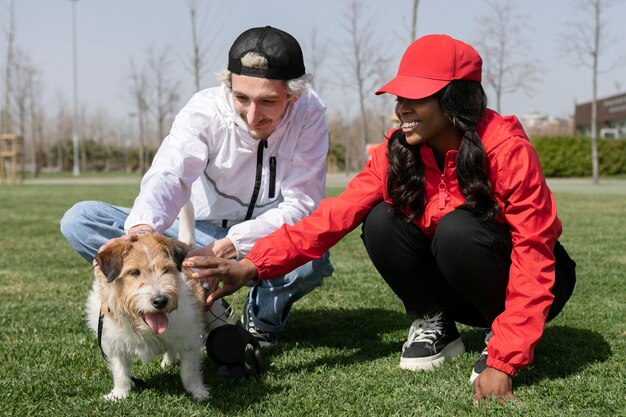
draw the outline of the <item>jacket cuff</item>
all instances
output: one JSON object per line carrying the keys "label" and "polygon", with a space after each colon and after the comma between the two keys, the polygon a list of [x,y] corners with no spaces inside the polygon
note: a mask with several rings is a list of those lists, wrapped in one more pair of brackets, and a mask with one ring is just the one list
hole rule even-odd
{"label": "jacket cuff", "polygon": [[257,270],[257,277],[255,281],[259,282],[267,280],[267,278],[263,276],[263,270],[261,266],[261,262],[258,261],[254,259],[251,256],[247,255],[242,259],[247,259],[253,263]]}
{"label": "jacket cuff", "polygon": [[516,373],[517,372],[515,368],[508,364],[491,357],[487,357],[487,366],[498,370],[507,374],[512,377],[514,377]]}

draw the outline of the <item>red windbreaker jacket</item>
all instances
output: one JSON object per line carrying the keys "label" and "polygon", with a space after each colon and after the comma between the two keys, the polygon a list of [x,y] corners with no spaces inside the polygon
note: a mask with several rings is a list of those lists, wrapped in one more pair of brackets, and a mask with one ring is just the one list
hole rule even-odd
{"label": "red windbreaker jacket", "polygon": [[[488,366],[498,369],[512,376],[519,370],[532,362],[534,349],[542,334],[553,299],[552,289],[555,277],[554,245],[562,230],[554,198],[545,181],[538,157],[518,120],[513,116],[501,116],[488,109],[476,129],[487,154],[489,174],[495,197],[502,210],[498,220],[508,225],[512,234],[512,260],[504,310],[492,323],[493,336],[488,343]],[[373,207],[383,200],[391,202],[386,189],[388,170],[387,146],[386,141],[377,147],[363,170],[348,185],[345,191],[337,197],[323,200],[315,212],[293,226],[286,225],[257,242],[246,257],[256,265],[260,280],[281,276],[310,260],[319,258],[344,236],[358,226]],[[458,151],[448,151],[443,172],[438,168],[430,148],[422,146],[420,152],[425,171],[427,203],[424,214],[414,222],[427,236],[432,237],[441,218],[464,202],[456,177],[456,158]]]}

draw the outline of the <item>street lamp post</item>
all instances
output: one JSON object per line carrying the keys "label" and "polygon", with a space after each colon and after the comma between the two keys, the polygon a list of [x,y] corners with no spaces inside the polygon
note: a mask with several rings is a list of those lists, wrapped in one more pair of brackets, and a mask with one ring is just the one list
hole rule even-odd
{"label": "street lamp post", "polygon": [[74,96],[73,100],[74,114],[72,134],[73,144],[73,176],[80,176],[79,157],[79,137],[78,133],[79,131],[78,126],[79,122],[78,111],[78,94],[77,71],[77,51],[76,18],[76,2],[79,0],[70,0],[72,3],[72,25],[73,47],[73,92]]}

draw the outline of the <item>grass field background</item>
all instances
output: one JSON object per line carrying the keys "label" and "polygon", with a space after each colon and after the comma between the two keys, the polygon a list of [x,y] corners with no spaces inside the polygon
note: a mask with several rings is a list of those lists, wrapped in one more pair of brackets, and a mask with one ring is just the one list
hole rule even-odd
{"label": "grass field background", "polygon": [[[549,324],[536,351],[535,363],[514,378],[515,399],[506,404],[474,407],[468,378],[474,362],[483,348],[484,331],[460,326],[468,352],[432,372],[414,373],[398,369],[399,354],[411,321],[404,314],[400,303],[373,269],[355,230],[330,251],[335,271],[324,285],[296,304],[285,332],[280,334],[279,345],[268,353],[269,372],[264,378],[235,381],[218,379],[210,359],[205,363],[205,379],[213,394],[210,401],[195,404],[181,386],[177,367],[161,370],[157,361],[148,365],[136,364],[134,374],[147,382],[145,390],[134,390],[128,399],[112,403],[101,400],[113,383],[93,337],[84,323],[83,308],[92,280],[90,265],[77,255],[58,232],[58,223],[65,210],[78,200],[99,199],[121,205],[130,205],[138,189],[137,184],[33,184],[18,186],[0,186],[0,392],[0,416],[203,416],[444,416],[483,415],[520,416],[626,416],[626,192],[608,193],[596,188],[569,188],[555,193],[565,230],[561,240],[577,263],[578,282],[574,295],[559,317]],[[246,292],[239,293],[232,301],[239,308]],[[337,194],[341,188],[329,188],[329,194]]]}

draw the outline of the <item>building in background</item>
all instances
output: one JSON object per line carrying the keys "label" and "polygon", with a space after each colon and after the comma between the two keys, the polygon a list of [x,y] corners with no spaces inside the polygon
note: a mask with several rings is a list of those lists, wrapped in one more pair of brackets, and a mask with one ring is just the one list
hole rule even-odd
{"label": "building in background", "polygon": [[[597,116],[598,136],[604,138],[626,138],[626,93],[612,96],[597,101]],[[591,128],[591,102],[576,105],[574,120],[575,132],[577,135],[590,136]]]}
{"label": "building in background", "polygon": [[573,120],[570,118],[558,118],[542,112],[528,112],[522,116],[520,121],[529,137],[538,136],[568,136],[573,134]]}

